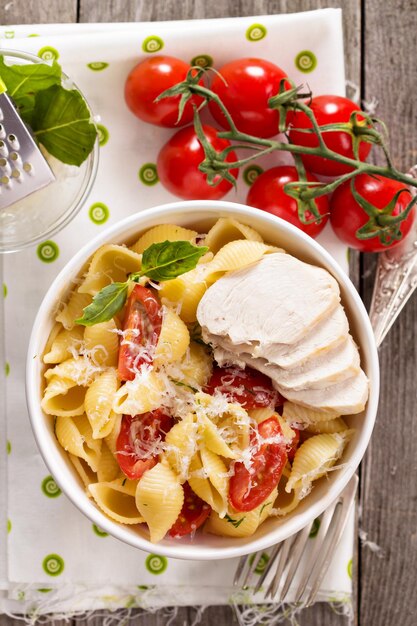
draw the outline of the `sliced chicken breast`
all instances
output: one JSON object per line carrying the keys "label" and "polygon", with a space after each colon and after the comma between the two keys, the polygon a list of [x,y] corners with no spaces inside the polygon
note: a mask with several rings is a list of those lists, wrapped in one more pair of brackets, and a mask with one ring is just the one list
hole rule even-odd
{"label": "sliced chicken breast", "polygon": [[274,253],[265,256],[256,263],[240,270],[228,273],[208,289],[198,305],[197,318],[203,329],[211,334],[229,338],[232,342],[237,344],[255,342],[265,346],[274,343],[291,345],[298,342],[309,333],[312,328],[331,313],[337,306],[340,301],[339,287],[336,281],[326,270],[303,262],[288,254]]}
{"label": "sliced chicken breast", "polygon": [[330,385],[350,378],[360,371],[360,361],[358,349],[350,334],[341,346],[337,346],[330,351],[318,357],[305,361],[300,367],[288,369],[282,368],[262,358],[255,358],[246,353],[242,352],[237,355],[231,351],[223,351],[220,356],[219,350],[215,350],[215,358],[218,357],[223,361],[230,363],[234,357],[236,365],[236,360],[262,372],[268,376],[284,390],[324,389]]}
{"label": "sliced chicken breast", "polygon": [[275,383],[273,383],[276,388],[286,399],[303,406],[309,407],[333,414],[336,412],[342,415],[347,415],[359,413],[364,409],[368,396],[369,382],[364,372],[361,369],[358,374],[344,381],[329,386],[323,389],[307,389],[299,391],[284,389]]}
{"label": "sliced chicken breast", "polygon": [[245,353],[253,357],[260,357],[283,368],[291,368],[300,366],[310,359],[321,356],[345,342],[349,333],[349,324],[342,305],[338,305],[328,317],[316,324],[302,340],[293,345],[283,344],[270,344],[263,346],[256,342],[234,344],[228,337],[219,337],[203,330],[203,340],[214,347],[221,347],[228,351],[233,352],[237,355]]}

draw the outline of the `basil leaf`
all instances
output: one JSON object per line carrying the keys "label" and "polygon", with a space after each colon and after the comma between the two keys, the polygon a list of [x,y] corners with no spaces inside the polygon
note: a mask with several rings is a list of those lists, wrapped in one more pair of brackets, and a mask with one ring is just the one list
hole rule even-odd
{"label": "basil leaf", "polygon": [[195,268],[200,258],[208,251],[208,247],[200,246],[196,246],[187,241],[166,241],[153,244],[144,251],[142,258],[142,267],[141,274],[146,276],[153,280],[160,281],[165,281],[174,279],[182,274]]}
{"label": "basil leaf", "polygon": [[126,300],[128,291],[128,282],[115,282],[102,289],[93,299],[91,304],[84,308],[82,317],[76,320],[76,323],[85,326],[90,326],[110,320],[123,306]]}
{"label": "basil leaf", "polygon": [[15,103],[19,106],[19,98],[28,94],[32,94],[42,90],[61,83],[62,74],[60,65],[55,60],[52,65],[44,63],[15,65],[7,65],[4,60],[4,56],[0,55],[0,75],[2,80],[6,85],[8,91],[8,95],[14,99]]}
{"label": "basil leaf", "polygon": [[32,116],[32,129],[37,140],[44,145],[48,152],[64,163],[80,166],[92,150],[97,136],[97,131],[94,124],[90,120],[90,112],[81,94],[75,90],[68,90],[59,85],[55,85],[38,92],[35,98],[35,104]]}

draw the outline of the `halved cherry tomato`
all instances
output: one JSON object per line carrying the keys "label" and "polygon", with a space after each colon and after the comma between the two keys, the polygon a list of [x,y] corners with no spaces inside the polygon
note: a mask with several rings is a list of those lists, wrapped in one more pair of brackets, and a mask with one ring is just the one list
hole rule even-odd
{"label": "halved cherry tomato", "polygon": [[123,328],[124,334],[122,338],[119,351],[118,370],[120,380],[124,381],[133,380],[138,369],[144,363],[151,364],[153,360],[153,353],[159,337],[162,323],[162,312],[160,303],[151,290],[140,285],[135,285],[129,297],[125,314]]}
{"label": "halved cherry tomato", "polygon": [[180,513],[176,521],[169,531],[169,535],[172,537],[180,537],[192,533],[204,523],[211,511],[211,507],[198,496],[193,491],[187,482],[183,484],[184,494],[184,502]]}
{"label": "halved cherry tomato", "polygon": [[278,398],[278,393],[272,387],[271,379],[265,375],[249,367],[242,369],[235,367],[227,367],[225,368],[215,367],[208,383],[204,390],[208,394],[213,395],[216,390],[229,398],[231,402],[236,402],[240,404],[246,409],[252,409],[266,407],[273,407],[279,403]]}
{"label": "halved cherry tomato", "polygon": [[[212,199],[220,199],[232,188],[233,184],[223,179],[214,186],[209,185],[206,175],[198,169],[204,158],[204,151],[192,125],[179,131],[161,148],[157,160],[157,171],[161,182],[170,192],[182,198],[191,200]],[[213,148],[219,152],[231,145],[229,141],[218,137],[216,128],[204,124],[203,128],[205,136]],[[232,151],[226,155],[225,161],[233,162],[237,160],[236,154]],[[238,176],[238,169],[233,169],[229,171],[236,180]]]}
{"label": "halved cherry tomato", "polygon": [[125,100],[128,107],[137,117],[146,122],[165,127],[180,127],[190,123],[193,118],[193,104],[199,105],[203,99],[196,96],[192,97],[185,107],[180,120],[177,124],[180,96],[167,97],[155,103],[156,98],[164,91],[185,79],[190,67],[188,63],[174,57],[158,55],[146,59],[134,67],[128,76],[125,85]]}
{"label": "halved cherry tomato", "polygon": [[[314,114],[319,126],[336,123],[348,123],[352,112],[361,110],[354,102],[344,97],[333,95],[322,95],[312,99],[309,105]],[[313,155],[301,155],[303,163],[308,170],[315,173],[330,177],[342,175],[353,170],[350,166]],[[291,119],[293,128],[289,134],[290,141],[297,145],[307,147],[315,147],[319,145],[317,136],[313,133],[297,131],[296,129],[312,129],[312,123],[304,112],[296,111]],[[341,131],[322,132],[324,142],[328,148],[343,156],[353,159],[352,137],[349,133]],[[360,160],[364,161],[371,150],[371,143],[362,141],[359,146],[359,154]],[[358,116],[358,121],[364,120],[363,116]]]}
{"label": "halved cherry tomato", "polygon": [[[357,239],[356,232],[367,223],[369,219],[368,215],[355,199],[352,193],[350,180],[338,187],[333,194],[330,205],[330,220],[334,231],[339,239],[349,246],[363,252],[381,252],[399,244],[411,229],[415,216],[415,207],[411,210],[407,217],[401,222],[400,227],[402,238],[394,241],[388,246],[384,245],[377,236],[366,239]],[[396,216],[403,212],[412,199],[411,193],[403,183],[379,176],[372,176],[365,174],[360,174],[354,179],[355,190],[366,200],[378,209],[382,209],[387,206],[401,189],[405,190],[398,197],[391,215]]]}
{"label": "halved cherry tomato", "polygon": [[[219,75],[215,76],[211,88],[219,96],[232,118],[239,131],[265,138],[278,134],[279,129],[279,111],[268,108],[268,100],[279,93],[281,80],[288,78],[286,73],[280,68],[267,60],[255,58],[244,58],[229,62],[219,70]],[[229,128],[226,118],[218,106],[214,101],[210,101],[209,105],[211,113],[218,123],[225,128]],[[290,88],[290,84],[287,80],[286,88]]]}
{"label": "halved cherry tomato", "polygon": [[243,462],[236,462],[234,466],[234,474],[230,477],[229,492],[229,499],[233,507],[238,511],[251,511],[264,502],[279,482],[283,469],[287,461],[287,455],[286,444],[279,442],[263,443],[261,439],[268,439],[278,437],[282,432],[277,418],[271,417],[258,424],[258,432],[262,443],[258,444],[256,433],[251,435],[251,446],[253,450],[251,462],[251,471],[248,470]]}
{"label": "halved cherry tomato", "polygon": [[[246,204],[258,208],[275,215],[291,223],[307,234],[314,238],[322,231],[325,226],[328,219],[329,205],[327,196],[321,196],[315,200],[318,211],[323,216],[319,222],[313,222],[309,224],[303,224],[298,217],[298,208],[297,201],[284,191],[284,186],[290,182],[295,182],[299,180],[297,169],[292,166],[279,166],[268,170],[257,177],[250,189],[247,197]],[[317,181],[317,177],[306,171],[307,181]],[[306,218],[310,221],[313,217],[312,213],[306,212]]]}
{"label": "halved cherry tomato", "polygon": [[138,479],[148,470],[155,466],[158,460],[158,453],[151,454],[153,449],[156,449],[158,443],[164,440],[166,435],[175,423],[171,416],[164,414],[160,409],[151,412],[135,416],[124,415],[122,419],[120,432],[117,439],[116,448],[117,452],[116,454],[118,463],[120,468],[127,477],[131,479]]}

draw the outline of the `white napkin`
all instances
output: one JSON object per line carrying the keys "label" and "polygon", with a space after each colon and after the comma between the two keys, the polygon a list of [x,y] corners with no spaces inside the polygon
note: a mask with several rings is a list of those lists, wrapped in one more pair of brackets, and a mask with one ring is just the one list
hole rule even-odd
{"label": "white napkin", "polygon": [[[0,537],[0,611],[26,612],[30,616],[52,612],[73,612],[106,607],[226,604],[233,599],[232,579],[238,560],[215,562],[190,562],[151,556],[100,533],[57,489],[37,450],[29,425],[24,394],[24,373],[26,353],[32,322],[40,302],[54,277],[80,247],[105,227],[132,213],[173,199],[160,183],[145,186],[137,174],[145,163],[155,163],[158,150],[174,131],[145,125],[131,115],[124,102],[123,85],[128,72],[146,54],[141,48],[146,38],[154,44],[163,41],[163,53],[189,60],[200,55],[211,55],[216,67],[235,58],[254,56],[266,58],[281,66],[297,83],[308,82],[314,93],[345,94],[341,10],[327,9],[299,14],[161,23],[10,26],[0,30],[0,48],[11,48],[49,56],[58,54],[60,63],[84,93],[103,127],[99,171],[89,199],[73,222],[53,238],[59,252],[53,262],[42,262],[49,249],[41,246],[3,257],[4,298],[6,383],[5,420],[0,424],[0,508],[9,521],[9,533]],[[351,592],[350,574],[354,527],[352,517],[321,588],[319,599],[325,601],[349,599]],[[329,228],[319,238],[347,271],[346,249],[336,239]],[[226,199],[244,202],[248,188],[241,179],[238,192],[231,191]],[[246,595],[241,600],[249,602],[263,600]],[[280,160],[274,155],[267,163],[276,163]],[[9,455],[5,451],[5,436],[8,441]]]}

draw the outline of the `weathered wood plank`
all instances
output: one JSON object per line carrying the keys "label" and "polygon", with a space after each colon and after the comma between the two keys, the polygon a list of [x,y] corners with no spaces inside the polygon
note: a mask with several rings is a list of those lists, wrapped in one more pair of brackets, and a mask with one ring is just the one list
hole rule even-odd
{"label": "weathered wood plank", "polygon": [[[410,626],[417,624],[417,600],[415,592],[415,577],[408,574],[415,571],[417,559],[416,529],[417,525],[417,431],[415,417],[415,374],[417,363],[416,338],[417,299],[413,298],[408,304],[399,321],[388,336],[380,352],[382,383],[379,415],[370,447],[363,463],[361,493],[362,515],[361,527],[368,533],[369,539],[378,543],[383,548],[385,556],[380,561],[377,555],[364,546],[360,551],[360,623],[365,626],[373,624]],[[417,63],[415,39],[417,24],[417,0],[381,3],[377,0],[366,0],[365,9],[365,99],[375,96],[379,99],[378,116],[385,120],[390,130],[392,155],[397,166],[405,170],[417,161],[417,103],[412,94],[417,75]],[[368,255],[363,258],[362,290],[365,301],[369,302],[373,285],[373,269],[376,261]]]}
{"label": "weathered wood plank", "polygon": [[61,23],[74,22],[77,20],[77,0],[3,0],[0,4],[0,24],[6,25],[11,24]]}

